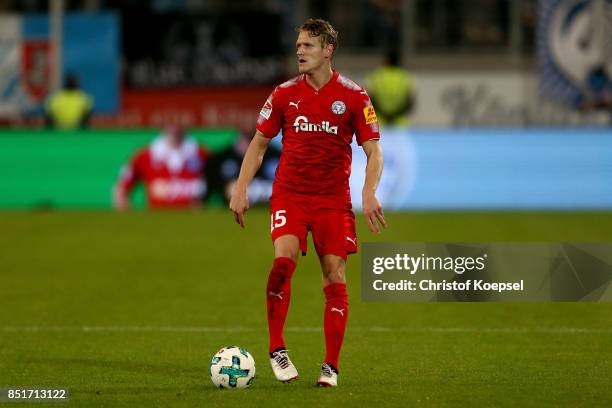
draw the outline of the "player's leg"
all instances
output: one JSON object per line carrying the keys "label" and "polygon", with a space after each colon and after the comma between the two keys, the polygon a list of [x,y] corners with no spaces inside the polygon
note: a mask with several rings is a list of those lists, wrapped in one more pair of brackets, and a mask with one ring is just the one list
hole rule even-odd
{"label": "player's leg", "polygon": [[346,263],[344,258],[340,256],[327,254],[320,258],[321,266],[323,274],[323,288],[326,298],[326,302],[324,316],[324,327],[326,350],[325,362],[322,367],[321,374],[318,381],[318,385],[323,386],[336,386],[337,382],[340,351],[343,343],[348,316],[349,309],[345,273]]}
{"label": "player's leg", "polygon": [[275,257],[268,279],[266,290],[267,314],[270,339],[269,348],[271,365],[276,378],[280,381],[287,382],[298,378],[298,374],[287,353],[283,332],[291,297],[291,279],[295,270],[300,250],[305,248],[307,232],[301,220],[301,209],[289,200],[273,199],[271,203],[271,232],[274,245]]}
{"label": "player's leg", "polygon": [[286,345],[283,336],[283,330],[290,302],[291,294],[291,280],[297,264],[299,249],[299,238],[294,235],[285,235],[278,238],[274,241],[275,257],[272,268],[269,275],[266,289],[267,299],[268,322],[270,335],[269,352],[271,353],[279,349],[285,349]]}
{"label": "player's leg", "polygon": [[283,382],[289,382],[298,379],[298,372],[288,356],[286,345],[283,335],[284,326],[290,302],[291,292],[291,280],[298,258],[300,246],[300,239],[294,235],[284,235],[274,240],[275,256],[274,263],[268,279],[267,288],[267,312],[270,340],[269,347],[271,367],[277,379]]}
{"label": "player's leg", "polygon": [[349,309],[345,275],[347,254],[357,252],[354,216],[350,210],[332,210],[320,212],[317,217],[317,221],[313,230],[313,237],[320,261],[323,278],[323,288],[326,299],[326,303],[324,315],[324,328],[326,347],[326,356],[318,382],[319,386],[336,386],[338,377],[339,357],[344,338]]}

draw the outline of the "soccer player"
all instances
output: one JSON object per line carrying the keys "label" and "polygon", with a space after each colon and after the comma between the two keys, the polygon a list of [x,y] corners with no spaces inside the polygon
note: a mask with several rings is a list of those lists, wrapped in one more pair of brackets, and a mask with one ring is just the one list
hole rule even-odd
{"label": "soccer player", "polygon": [[331,68],[331,61],[338,44],[338,34],[328,21],[317,19],[310,19],[297,29],[299,33],[296,44],[298,66],[300,75],[276,87],[262,108],[256,126],[257,130],[247,150],[230,204],[236,222],[244,229],[246,212],[249,207],[247,187],[258,169],[271,138],[283,131],[283,146],[271,197],[271,232],[275,255],[266,290],[270,339],[269,350],[273,372],[279,381],[288,382],[298,378],[297,370],[289,358],[283,336],[283,329],[290,300],[292,275],[296,267],[299,251],[305,256],[307,233],[311,232],[323,275],[323,289],[326,299],[324,322],[326,354],[318,381],[319,386],[337,386],[340,351],[343,341],[348,314],[348,306],[345,273],[347,255],[358,252],[354,217],[350,200],[349,181],[351,158],[351,142],[355,134],[367,157],[366,175],[363,191],[363,211],[370,230],[379,234],[381,225],[387,227],[381,205],[375,194],[382,170],[383,158],[379,141],[380,135],[375,111],[365,90]]}
{"label": "soccer player", "polygon": [[199,207],[206,190],[206,183],[204,177],[205,166],[210,154],[193,139],[186,136],[184,129],[176,125],[167,125],[160,136],[153,140],[149,146],[138,151],[130,161],[123,167],[113,192],[113,202],[116,209],[124,210],[129,208],[129,196],[135,185],[140,181],[145,184],[149,208],[160,209],[169,209]]}

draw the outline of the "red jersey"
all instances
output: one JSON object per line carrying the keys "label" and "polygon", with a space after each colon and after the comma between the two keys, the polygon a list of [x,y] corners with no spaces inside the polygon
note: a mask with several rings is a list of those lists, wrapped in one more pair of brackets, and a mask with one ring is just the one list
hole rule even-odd
{"label": "red jersey", "polygon": [[145,183],[149,207],[156,208],[197,206],[201,204],[201,200],[206,191],[206,186],[204,178],[204,167],[209,155],[195,140],[188,139],[184,140],[180,148],[172,148],[166,141],[164,137],[159,137],[146,148],[136,153],[129,163],[123,167],[119,181],[119,187],[129,192],[139,180]]}
{"label": "red jersey", "polygon": [[366,141],[380,138],[378,124],[375,112],[367,92],[349,79],[334,71],[331,80],[318,90],[307,83],[305,74],[298,76],[278,86],[268,98],[259,115],[256,128],[265,136],[271,138],[275,136],[282,130],[283,138],[283,146],[273,188],[273,195],[285,191],[310,195],[319,195],[348,198],[350,202],[349,181],[351,166],[351,144],[354,134],[359,145]]}

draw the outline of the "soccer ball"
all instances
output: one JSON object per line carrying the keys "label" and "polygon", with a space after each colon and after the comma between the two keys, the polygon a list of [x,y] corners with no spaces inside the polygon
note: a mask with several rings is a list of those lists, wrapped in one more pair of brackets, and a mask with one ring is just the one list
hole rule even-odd
{"label": "soccer ball", "polygon": [[211,381],[219,388],[246,388],[250,386],[255,376],[256,369],[253,357],[244,349],[237,346],[227,346],[218,351],[212,358],[210,368]]}

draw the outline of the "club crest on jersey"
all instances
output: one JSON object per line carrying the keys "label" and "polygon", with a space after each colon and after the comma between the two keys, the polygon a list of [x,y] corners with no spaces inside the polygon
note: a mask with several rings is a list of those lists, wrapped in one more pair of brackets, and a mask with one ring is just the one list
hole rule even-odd
{"label": "club crest on jersey", "polygon": [[371,105],[367,105],[363,110],[363,111],[365,118],[366,124],[371,124],[375,122],[377,122],[377,117],[373,106]]}
{"label": "club crest on jersey", "polygon": [[267,99],[265,103],[260,112],[260,115],[266,119],[269,119],[272,111],[272,104],[270,99]]}
{"label": "club crest on jersey", "polygon": [[331,106],[331,108],[332,112],[338,115],[339,115],[343,114],[346,110],[346,106],[344,102],[339,100],[335,100]]}
{"label": "club crest on jersey", "polygon": [[319,124],[315,123],[309,123],[306,116],[298,116],[295,120],[293,125],[296,132],[304,131],[311,132],[320,131],[336,135],[338,134],[338,126],[330,126],[330,123],[328,121],[324,121]]}

